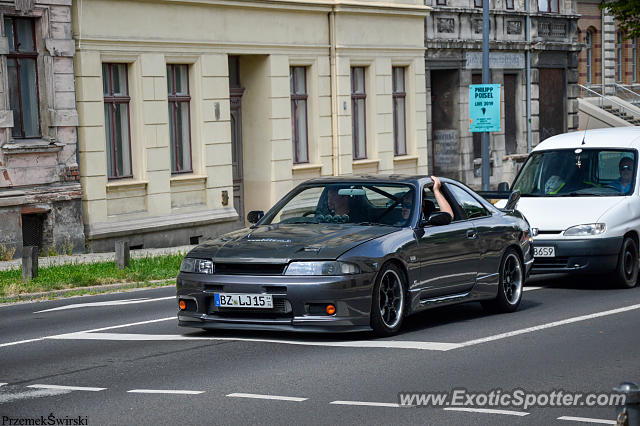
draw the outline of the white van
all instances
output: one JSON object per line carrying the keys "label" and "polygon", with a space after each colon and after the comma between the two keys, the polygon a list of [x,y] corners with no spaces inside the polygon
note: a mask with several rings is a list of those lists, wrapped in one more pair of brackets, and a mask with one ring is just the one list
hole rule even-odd
{"label": "white van", "polygon": [[558,135],[547,139],[535,147],[515,179],[511,189],[520,191],[521,197],[516,208],[524,214],[531,225],[534,238],[534,258],[533,273],[579,272],[586,273],[610,273],[619,286],[630,288],[636,285],[638,278],[638,253],[640,229],[640,189],[638,169],[638,153],[640,146],[640,127],[626,127],[582,131]]}

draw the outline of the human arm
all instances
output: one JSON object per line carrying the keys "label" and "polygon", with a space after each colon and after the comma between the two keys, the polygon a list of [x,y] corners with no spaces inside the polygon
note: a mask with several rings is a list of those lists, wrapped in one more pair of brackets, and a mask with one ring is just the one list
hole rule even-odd
{"label": "human arm", "polygon": [[449,213],[452,219],[454,218],[453,211],[449,203],[444,196],[441,191],[441,183],[438,177],[431,176],[433,183],[432,191],[433,191],[435,198],[440,210],[441,211]]}

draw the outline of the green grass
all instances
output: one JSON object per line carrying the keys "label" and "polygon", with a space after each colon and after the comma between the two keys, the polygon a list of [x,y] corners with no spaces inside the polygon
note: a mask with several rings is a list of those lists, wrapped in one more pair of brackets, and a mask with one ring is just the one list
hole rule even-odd
{"label": "green grass", "polygon": [[89,264],[77,264],[53,266],[40,268],[38,272],[38,277],[28,282],[23,282],[21,269],[6,271],[0,271],[0,298],[22,294],[76,288],[117,283],[147,283],[153,280],[174,279],[178,274],[183,255],[167,255],[149,258],[132,259],[129,267],[123,270],[117,269],[114,261]]}

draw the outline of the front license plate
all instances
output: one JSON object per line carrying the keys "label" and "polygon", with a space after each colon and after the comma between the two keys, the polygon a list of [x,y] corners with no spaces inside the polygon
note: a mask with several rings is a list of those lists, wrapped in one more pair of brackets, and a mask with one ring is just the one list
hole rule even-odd
{"label": "front license plate", "polygon": [[245,308],[258,308],[273,309],[273,302],[272,295],[258,294],[240,294],[216,293],[214,295],[215,306],[220,307]]}
{"label": "front license plate", "polygon": [[534,257],[555,257],[555,247],[551,246],[535,246],[534,249]]}

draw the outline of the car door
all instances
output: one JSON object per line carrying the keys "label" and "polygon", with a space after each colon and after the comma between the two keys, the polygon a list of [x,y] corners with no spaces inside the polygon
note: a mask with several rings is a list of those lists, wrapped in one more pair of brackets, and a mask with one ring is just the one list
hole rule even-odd
{"label": "car door", "polygon": [[[466,291],[474,285],[477,273],[477,262],[479,255],[476,243],[477,236],[473,222],[467,219],[462,210],[454,205],[455,201],[444,188],[443,193],[453,208],[455,215],[453,220],[449,225],[437,226],[428,225],[419,227],[416,231],[420,266],[420,282],[418,286],[421,300],[447,295],[458,294]],[[424,195],[437,206],[437,202],[429,189]]]}

